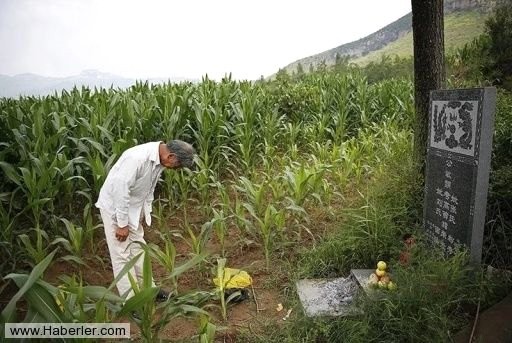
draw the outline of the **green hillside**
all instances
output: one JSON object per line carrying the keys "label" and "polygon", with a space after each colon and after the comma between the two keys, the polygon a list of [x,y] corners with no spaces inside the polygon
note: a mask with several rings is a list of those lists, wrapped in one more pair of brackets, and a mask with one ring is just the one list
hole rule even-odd
{"label": "green hillside", "polygon": [[[462,46],[469,42],[482,33],[483,34],[486,14],[479,11],[471,11],[467,12],[457,12],[451,13],[445,16],[445,46],[446,52]],[[381,60],[383,55],[404,57],[411,56],[413,51],[413,43],[412,30],[395,41],[390,43],[381,49],[371,52],[364,56],[353,59],[352,61],[358,64],[362,65]]]}

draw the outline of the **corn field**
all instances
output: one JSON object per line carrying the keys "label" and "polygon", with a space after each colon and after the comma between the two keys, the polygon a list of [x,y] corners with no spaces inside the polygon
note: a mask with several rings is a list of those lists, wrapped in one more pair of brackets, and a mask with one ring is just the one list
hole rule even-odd
{"label": "corn field", "polygon": [[[283,246],[298,245],[305,236],[315,238],[315,223],[310,220],[311,208],[327,208],[343,197],[346,187],[363,182],[385,166],[385,161],[412,151],[412,85],[406,81],[389,80],[370,85],[363,76],[355,72],[347,75],[309,74],[299,81],[238,82],[225,77],[220,83],[205,78],[199,83],[188,83],[153,85],[139,83],[126,90],[81,88],[41,98],[0,99],[0,224],[0,275],[27,272],[58,257],[72,264],[87,266],[87,256],[97,253],[97,241],[104,237],[94,204],[109,169],[124,150],[136,144],[158,140],[181,139],[193,144],[198,153],[197,167],[194,171],[165,172],[155,194],[154,224],[167,239],[165,246],[150,245],[145,247],[153,258],[170,272],[169,282],[177,288],[179,275],[187,268],[198,268],[205,256],[205,246],[211,239],[220,243],[219,256],[224,257],[229,231],[236,229],[248,240],[254,241],[263,249],[267,268],[271,262],[273,254]],[[117,300],[107,287],[96,310],[101,320],[112,320],[113,314],[124,314],[128,311],[107,307],[106,303]],[[175,264],[176,250],[172,242],[176,238],[184,241],[190,249],[191,260],[181,266]],[[60,300],[67,301],[82,284],[79,275],[67,280],[67,294]],[[169,232],[166,221],[180,210],[180,231]],[[188,214],[193,208],[200,212],[204,221],[198,224],[191,221]],[[48,293],[55,295],[62,291],[48,286]],[[149,319],[155,309],[147,308],[143,312]],[[92,300],[97,289],[86,287]],[[202,329],[210,328],[207,321],[202,320]],[[83,314],[80,320],[91,319]]]}

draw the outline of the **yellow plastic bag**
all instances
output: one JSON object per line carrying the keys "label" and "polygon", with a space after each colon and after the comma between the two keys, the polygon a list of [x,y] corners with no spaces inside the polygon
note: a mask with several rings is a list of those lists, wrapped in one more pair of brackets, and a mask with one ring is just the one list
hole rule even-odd
{"label": "yellow plastic bag", "polygon": [[[224,268],[224,278],[223,282],[224,284],[224,288],[228,289],[235,288],[245,288],[249,287],[252,283],[252,279],[250,275],[245,271],[237,269],[229,268]],[[213,281],[216,286],[220,285],[218,278],[214,278]]]}

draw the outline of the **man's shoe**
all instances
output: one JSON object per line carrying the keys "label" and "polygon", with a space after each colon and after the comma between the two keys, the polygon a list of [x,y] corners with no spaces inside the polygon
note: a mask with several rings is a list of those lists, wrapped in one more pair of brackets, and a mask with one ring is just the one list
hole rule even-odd
{"label": "man's shoe", "polygon": [[169,297],[169,293],[163,290],[159,290],[159,291],[156,297],[156,302],[165,302]]}

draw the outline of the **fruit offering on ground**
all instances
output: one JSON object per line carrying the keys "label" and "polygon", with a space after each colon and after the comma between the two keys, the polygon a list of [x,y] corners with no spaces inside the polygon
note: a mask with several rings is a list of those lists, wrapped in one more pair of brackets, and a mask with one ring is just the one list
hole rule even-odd
{"label": "fruit offering on ground", "polygon": [[370,286],[377,286],[379,279],[379,277],[374,273],[372,273],[369,278],[369,281],[368,282]]}
{"label": "fruit offering on ground", "polygon": [[368,283],[370,287],[375,288],[390,290],[394,290],[397,288],[396,284],[391,279],[390,275],[386,272],[387,266],[386,262],[380,260],[377,264],[377,268],[374,273],[369,276]]}
{"label": "fruit offering on ground", "polygon": [[391,281],[389,275],[384,275],[386,276],[382,276],[380,279],[380,281],[381,281],[387,284]]}
{"label": "fruit offering on ground", "polygon": [[388,290],[394,291],[395,290],[396,290],[397,287],[395,283],[391,281],[390,281],[387,286]]}

